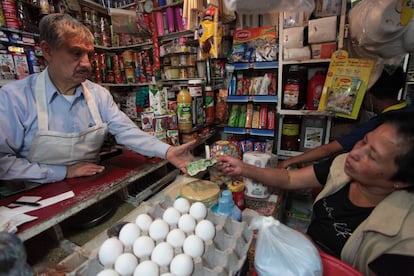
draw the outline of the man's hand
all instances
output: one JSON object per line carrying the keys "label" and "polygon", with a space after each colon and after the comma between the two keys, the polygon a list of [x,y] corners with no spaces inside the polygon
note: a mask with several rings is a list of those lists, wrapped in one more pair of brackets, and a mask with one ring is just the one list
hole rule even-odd
{"label": "man's hand", "polygon": [[192,155],[191,151],[196,145],[198,141],[194,139],[194,141],[189,142],[179,146],[171,146],[168,150],[166,154],[166,159],[176,167],[180,169],[183,173],[187,174],[187,170],[186,167],[187,163],[194,161],[195,161],[195,157]]}
{"label": "man's hand", "polygon": [[91,176],[101,172],[105,169],[105,167],[92,163],[81,162],[73,165],[67,166],[67,171],[66,178],[72,178],[86,176]]}

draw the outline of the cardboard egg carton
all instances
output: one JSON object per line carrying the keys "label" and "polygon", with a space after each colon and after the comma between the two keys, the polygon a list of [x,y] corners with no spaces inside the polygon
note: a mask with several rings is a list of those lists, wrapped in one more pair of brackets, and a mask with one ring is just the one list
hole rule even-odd
{"label": "cardboard egg carton", "polygon": [[[216,233],[212,241],[205,242],[205,249],[202,257],[193,258],[194,267],[192,275],[203,276],[213,276],[236,275],[242,268],[245,263],[253,236],[253,234],[245,222],[234,221],[229,217],[217,214],[209,210],[208,211],[206,219],[210,221],[215,225]],[[105,269],[99,261],[97,256],[95,255],[68,275],[80,275],[84,276],[95,275]],[[171,199],[167,199],[155,205],[146,213],[154,219],[161,218],[165,210],[174,204]],[[108,237],[119,232],[121,227],[116,225],[107,231]],[[160,267],[160,273],[168,272],[168,267]],[[182,249],[175,249],[177,255]]]}

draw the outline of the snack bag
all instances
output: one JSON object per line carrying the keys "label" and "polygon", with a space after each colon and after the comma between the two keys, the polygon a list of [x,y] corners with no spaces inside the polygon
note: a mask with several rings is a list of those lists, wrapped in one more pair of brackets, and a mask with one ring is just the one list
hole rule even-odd
{"label": "snack bag", "polygon": [[219,16],[217,7],[213,5],[209,5],[205,12],[200,24],[199,29],[199,36],[200,34],[199,42],[202,56],[205,58],[211,57],[212,58],[218,58],[219,56],[222,37],[222,27],[218,20],[218,16]]}

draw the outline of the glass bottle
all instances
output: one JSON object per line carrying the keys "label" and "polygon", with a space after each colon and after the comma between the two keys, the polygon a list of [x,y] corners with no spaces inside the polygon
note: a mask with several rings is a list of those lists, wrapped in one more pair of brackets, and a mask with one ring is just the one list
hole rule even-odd
{"label": "glass bottle", "polygon": [[300,109],[304,106],[305,93],[305,89],[304,78],[301,76],[298,64],[290,66],[286,81],[284,86],[283,93],[283,109]]}

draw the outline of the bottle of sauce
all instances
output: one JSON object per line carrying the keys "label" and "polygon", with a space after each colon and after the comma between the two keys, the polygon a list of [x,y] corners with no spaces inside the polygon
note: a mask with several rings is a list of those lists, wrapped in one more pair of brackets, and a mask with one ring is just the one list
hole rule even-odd
{"label": "bottle of sauce", "polygon": [[291,65],[287,77],[283,90],[283,108],[288,109],[301,109],[304,103],[305,91],[304,78],[301,76],[298,65]]}
{"label": "bottle of sauce", "polygon": [[177,95],[177,107],[178,127],[179,131],[191,131],[192,127],[192,98],[187,88],[183,87]]}
{"label": "bottle of sauce", "polygon": [[318,109],[320,99],[325,81],[325,75],[323,71],[317,71],[312,77],[308,83],[307,89],[306,102],[306,109],[310,110],[314,110]]}
{"label": "bottle of sauce", "polygon": [[211,86],[206,86],[205,89],[205,108],[206,122],[207,124],[211,124],[214,123],[215,110],[214,103],[214,93]]}
{"label": "bottle of sauce", "polygon": [[282,130],[281,143],[281,149],[283,150],[294,151],[298,151],[300,143],[299,144],[300,122],[300,117],[294,116],[286,116],[283,120]]}

